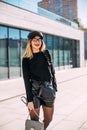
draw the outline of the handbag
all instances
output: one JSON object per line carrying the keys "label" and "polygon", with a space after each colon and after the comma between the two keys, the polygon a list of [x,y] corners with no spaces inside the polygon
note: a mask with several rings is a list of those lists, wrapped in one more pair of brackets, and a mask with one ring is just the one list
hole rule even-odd
{"label": "handbag", "polygon": [[38,121],[31,120],[27,119],[25,123],[25,130],[44,130],[44,127],[43,123],[42,123]]}
{"label": "handbag", "polygon": [[[32,120],[27,118],[25,122],[25,130],[44,130],[44,123],[43,123],[39,121]],[[34,111],[37,116],[39,117],[38,114]]]}
{"label": "handbag", "polygon": [[[41,121],[37,121],[29,119],[29,114],[26,120],[25,121],[25,130],[44,130],[44,124],[41,119],[40,119],[38,114],[34,111],[34,112]],[[27,105],[27,100],[25,96],[22,96],[21,99],[22,102]]]}

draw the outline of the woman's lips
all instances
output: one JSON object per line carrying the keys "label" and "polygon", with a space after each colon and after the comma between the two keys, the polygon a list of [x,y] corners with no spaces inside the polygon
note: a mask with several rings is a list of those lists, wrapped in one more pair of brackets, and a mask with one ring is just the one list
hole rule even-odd
{"label": "woman's lips", "polygon": [[38,47],[39,45],[40,44],[36,44],[34,45]]}

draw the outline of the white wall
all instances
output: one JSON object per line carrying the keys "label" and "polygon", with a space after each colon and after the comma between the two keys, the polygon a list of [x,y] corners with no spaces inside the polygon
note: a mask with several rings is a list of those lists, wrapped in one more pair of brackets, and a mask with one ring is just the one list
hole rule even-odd
{"label": "white wall", "polygon": [[11,26],[25,29],[36,30],[42,31],[42,32],[51,34],[59,36],[67,37],[73,39],[80,40],[80,63],[81,67],[84,66],[84,35],[83,31],[76,29],[67,25],[61,23],[57,21],[53,20],[47,18],[31,12],[24,10],[21,9],[4,3],[0,2],[0,24],[6,25],[10,25]]}

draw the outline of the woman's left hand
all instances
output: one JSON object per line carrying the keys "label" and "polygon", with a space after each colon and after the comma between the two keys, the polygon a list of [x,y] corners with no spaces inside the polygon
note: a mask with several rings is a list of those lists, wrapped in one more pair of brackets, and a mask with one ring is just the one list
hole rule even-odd
{"label": "woman's left hand", "polygon": [[29,110],[30,111],[34,110],[34,106],[33,102],[29,102],[27,106]]}

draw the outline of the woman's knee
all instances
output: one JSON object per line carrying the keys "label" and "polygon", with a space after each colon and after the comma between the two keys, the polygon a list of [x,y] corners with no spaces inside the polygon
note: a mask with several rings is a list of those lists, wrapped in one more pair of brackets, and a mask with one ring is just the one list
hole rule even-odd
{"label": "woman's knee", "polygon": [[44,116],[44,120],[48,122],[49,124],[52,120],[52,116]]}
{"label": "woman's knee", "polygon": [[43,106],[44,116],[44,120],[49,121],[47,122],[51,122],[53,117],[54,108],[44,107]]}

